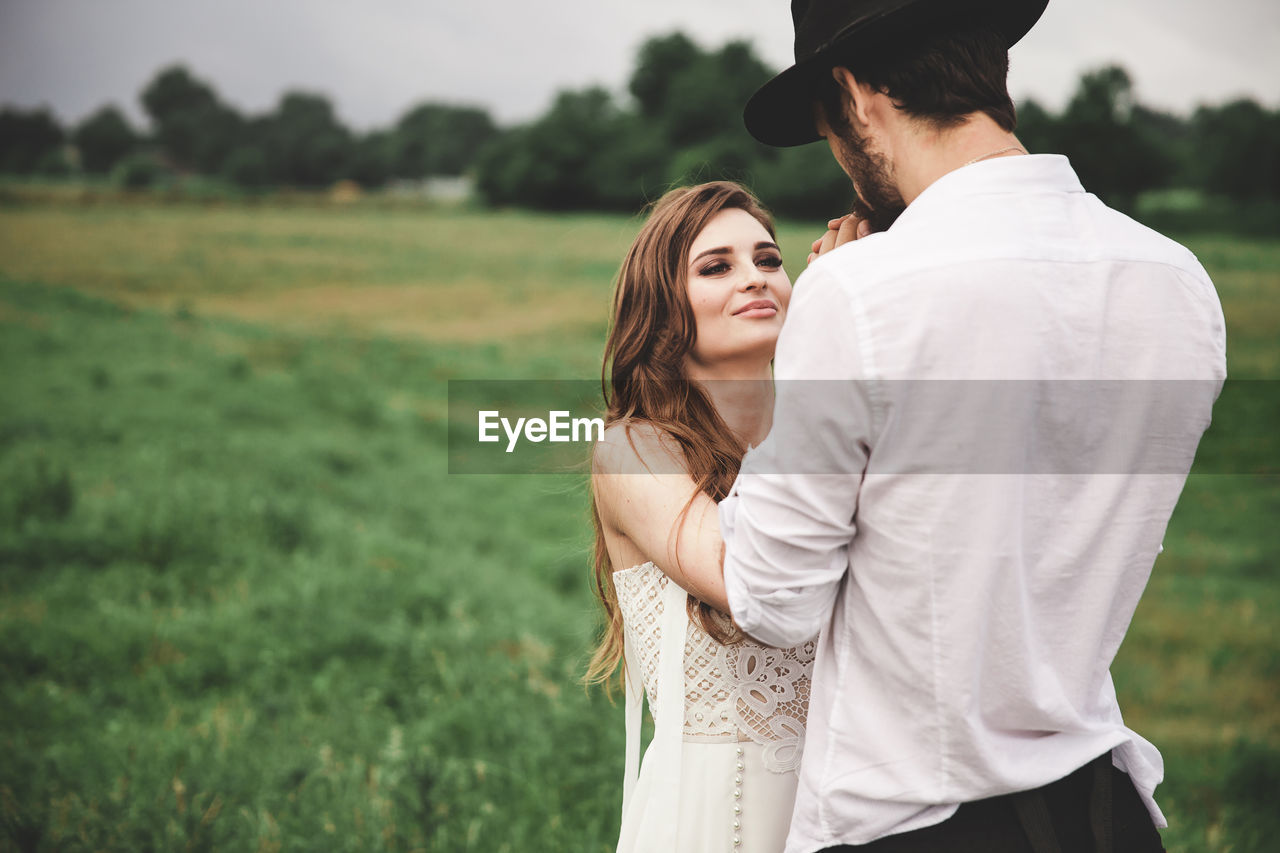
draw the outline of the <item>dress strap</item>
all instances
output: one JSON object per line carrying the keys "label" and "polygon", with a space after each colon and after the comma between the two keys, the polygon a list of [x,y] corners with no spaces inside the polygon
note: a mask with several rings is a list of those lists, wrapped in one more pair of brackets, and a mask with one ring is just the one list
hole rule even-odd
{"label": "dress strap", "polygon": [[626,815],[638,775],[639,765],[641,718],[644,690],[641,678],[641,669],[630,637],[624,637],[624,671],[626,695],[625,716],[625,754],[622,814]]}
{"label": "dress strap", "polygon": [[622,825],[617,850],[623,853],[671,853],[676,850],[684,724],[684,656],[688,622],[686,615],[687,592],[667,577],[662,595],[663,606],[657,680],[658,707],[652,709],[655,719],[655,734],[644,755],[644,773],[649,780],[642,797],[635,799],[638,777],[641,708],[644,692],[638,655],[630,643],[623,644],[627,668],[626,751]]}
{"label": "dress strap", "polygon": [[654,850],[675,851],[680,799],[681,760],[685,711],[684,658],[688,621],[686,613],[687,592],[668,576],[664,593],[663,631],[659,664],[658,695],[658,709],[653,742],[654,758],[665,771],[661,777],[667,782],[656,793],[657,814],[661,816],[659,824],[650,828],[654,831]]}

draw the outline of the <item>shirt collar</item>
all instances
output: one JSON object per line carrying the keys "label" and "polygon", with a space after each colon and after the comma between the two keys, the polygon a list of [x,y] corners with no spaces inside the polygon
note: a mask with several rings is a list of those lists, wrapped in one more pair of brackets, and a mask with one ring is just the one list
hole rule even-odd
{"label": "shirt collar", "polygon": [[906,208],[889,230],[919,217],[933,207],[947,203],[954,198],[967,196],[1037,192],[1060,192],[1083,193],[1084,189],[1066,157],[1059,154],[1034,154],[991,159],[963,166],[944,175],[933,182]]}

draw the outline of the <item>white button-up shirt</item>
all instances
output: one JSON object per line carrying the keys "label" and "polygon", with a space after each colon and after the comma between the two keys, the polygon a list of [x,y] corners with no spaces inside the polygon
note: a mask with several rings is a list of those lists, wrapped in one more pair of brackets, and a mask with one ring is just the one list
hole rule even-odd
{"label": "white button-up shirt", "polygon": [[1034,788],[1060,778],[1108,751],[1130,775],[1158,825],[1166,825],[1151,796],[1164,771],[1160,754],[1123,723],[1109,670],[1153,566],[1165,530],[1225,374],[1225,326],[1209,276],[1188,250],[1112,210],[1084,190],[1062,155],[1031,155],[988,160],[950,172],[925,189],[888,231],[848,244],[815,261],[798,280],[774,362],[777,388],[773,430],[762,445],[749,451],[732,492],[720,505],[728,599],[739,626],[762,642],[785,648],[820,633],[800,782],[786,853],[857,843],[942,822],[963,802]]}

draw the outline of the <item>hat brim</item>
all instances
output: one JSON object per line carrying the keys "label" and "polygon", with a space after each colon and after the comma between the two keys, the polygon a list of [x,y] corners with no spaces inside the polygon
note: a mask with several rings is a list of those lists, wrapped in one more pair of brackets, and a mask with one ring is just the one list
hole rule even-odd
{"label": "hat brim", "polygon": [[776,75],[753,94],[744,108],[743,119],[748,132],[761,143],[775,147],[792,147],[811,143],[822,139],[816,128],[814,112],[816,88],[822,73],[829,73],[829,66],[823,62],[810,62],[793,65]]}
{"label": "hat brim", "polygon": [[[941,14],[936,3],[920,2],[891,15],[867,21],[843,34],[813,56],[782,71],[758,89],[747,102],[743,115],[746,130],[759,142],[774,147],[792,147],[811,143],[822,139],[816,129],[813,115],[816,86],[830,71],[836,54],[857,49],[860,42],[867,45],[910,32],[912,27],[935,23]],[[1041,17],[1049,0],[990,0],[979,5],[978,12],[1004,36],[1008,48],[1017,43]]]}

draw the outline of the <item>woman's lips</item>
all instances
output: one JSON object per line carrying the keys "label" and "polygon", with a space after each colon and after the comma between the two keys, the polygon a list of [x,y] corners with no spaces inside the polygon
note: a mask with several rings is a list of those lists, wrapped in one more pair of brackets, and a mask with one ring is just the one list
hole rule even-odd
{"label": "woman's lips", "polygon": [[749,318],[767,318],[775,316],[778,310],[777,304],[769,300],[755,300],[743,306],[735,312],[733,316]]}

